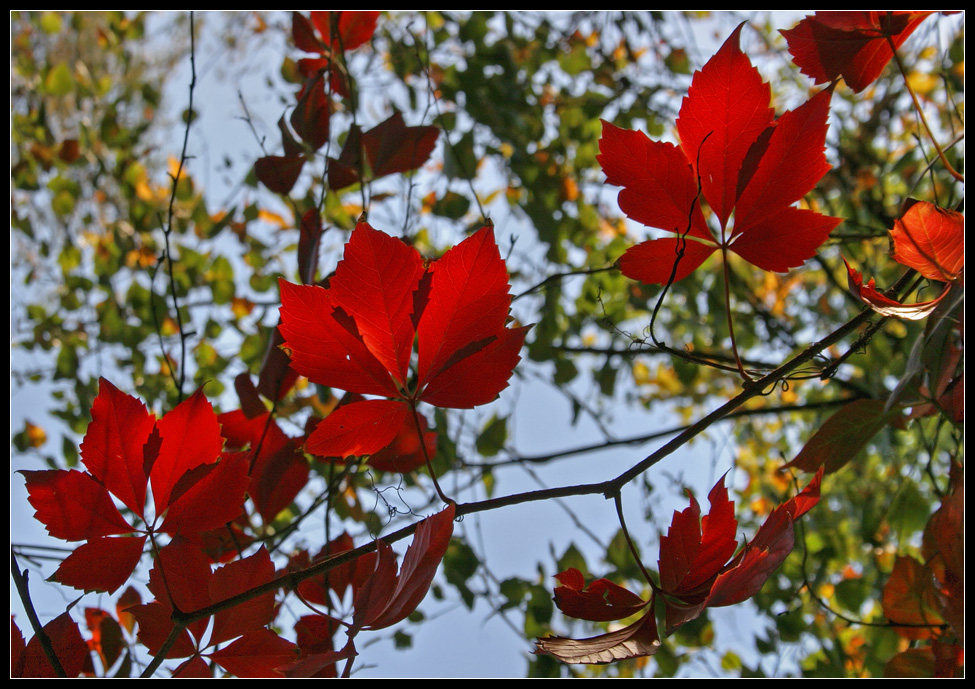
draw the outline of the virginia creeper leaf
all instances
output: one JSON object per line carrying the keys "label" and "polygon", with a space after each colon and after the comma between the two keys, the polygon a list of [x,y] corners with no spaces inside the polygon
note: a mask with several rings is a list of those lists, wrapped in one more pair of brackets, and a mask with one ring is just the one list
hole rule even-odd
{"label": "virginia creeper leaf", "polygon": [[371,454],[366,463],[374,469],[387,472],[409,473],[424,465],[426,456],[432,457],[436,454],[437,444],[437,433],[433,431],[427,431],[428,424],[424,416],[419,416],[425,450],[421,447],[417,432],[412,423],[404,423],[390,444],[379,451]]}
{"label": "virginia creeper leaf", "polygon": [[298,451],[296,441],[285,434],[271,415],[267,412],[248,420],[241,410],[221,414],[218,418],[229,448],[249,448],[246,454],[251,465],[248,492],[258,512],[267,524],[291,503],[308,481],[309,465]]}
{"label": "virginia creeper leaf", "polygon": [[859,453],[881,429],[885,427],[896,415],[896,411],[885,411],[885,400],[860,399],[846,404],[834,413],[814,434],[793,461],[782,468],[795,468],[810,473],[817,471],[823,466],[826,473],[832,473],[842,468]]}
{"label": "virginia creeper leaf", "polygon": [[951,291],[951,286],[946,287],[939,296],[932,300],[910,304],[904,304],[888,297],[877,289],[872,277],[865,285],[861,273],[852,268],[844,258],[848,273],[848,285],[851,292],[860,300],[876,312],[886,316],[912,320],[920,320],[930,315],[947,296]]}
{"label": "virginia creeper leaf", "polygon": [[154,500],[159,511],[169,506],[171,492],[177,481],[188,471],[201,465],[215,462],[219,458],[224,443],[216,416],[209,402],[200,389],[162,417],[156,424],[161,440],[158,457],[153,464],[150,476]]}
{"label": "virginia creeper leaf", "polygon": [[147,537],[141,537],[109,537],[92,539],[76,547],[61,563],[53,576],[55,580],[65,585],[84,591],[105,591],[111,594],[127,582],[141,559]]}
{"label": "virginia creeper leaf", "polygon": [[111,668],[119,657],[126,646],[121,627],[118,622],[106,611],[96,608],[85,608],[85,615],[86,625],[93,636],[87,642],[90,649],[98,654],[102,667],[106,669]]}
{"label": "virginia creeper leaf", "polygon": [[[507,387],[528,327],[506,328],[511,300],[506,269],[495,242],[492,227],[485,227],[448,251],[425,270],[418,251],[360,221],[327,288],[281,283],[282,302],[280,331],[291,354],[293,368],[316,383],[364,395],[380,395],[394,400],[364,400],[339,407],[317,427],[308,439],[308,450],[320,455],[372,454],[385,448],[401,430],[408,406],[420,401],[443,407],[469,408],[492,401]],[[417,375],[411,380],[409,373],[414,340],[418,340]]]}
{"label": "virginia creeper leaf", "polygon": [[[374,34],[380,11],[313,11],[310,15],[312,22],[327,49],[348,51],[357,48],[369,40]],[[315,50],[298,46],[311,53]]]}
{"label": "virginia creeper leaf", "polygon": [[[411,544],[408,548],[400,571],[394,578],[394,587],[374,587],[371,593],[372,597],[369,602],[368,613],[363,621],[363,628],[376,630],[391,626],[404,619],[413,612],[425,596],[452,537],[455,507],[452,503],[439,513],[422,521],[417,528]],[[377,563],[376,573],[378,583],[385,583],[386,577],[383,571],[387,566],[383,561],[395,563],[389,550],[381,550]],[[360,607],[360,600],[358,595],[356,601],[357,614]]]}
{"label": "virginia creeper leaf", "polygon": [[[273,580],[275,570],[267,549],[262,546],[259,550],[247,557],[228,563],[214,572],[208,583],[209,596],[212,602],[219,602]],[[266,594],[249,600],[215,614],[208,645],[212,646],[263,628],[273,620],[275,603],[273,591]]]}
{"label": "virginia creeper leaf", "polygon": [[759,592],[769,577],[782,563],[794,547],[794,522],[818,502],[823,471],[821,469],[805,489],[785,503],[775,508],[760,528],[754,539],[748,543],[731,564],[717,577],[705,603],[706,607],[718,607],[736,604],[750,598]]}
{"label": "virginia creeper leaf", "polygon": [[298,655],[298,648],[294,643],[282,638],[269,629],[259,629],[250,632],[223,648],[209,654],[209,657],[230,673],[238,677],[281,677],[285,675],[276,668],[294,663]]}
{"label": "virginia creeper leaf", "polygon": [[[716,249],[730,250],[763,270],[785,272],[811,258],[840,220],[795,207],[830,168],[824,153],[831,90],[821,91],[804,104],[774,120],[769,88],[739,47],[740,25],[710,61],[694,77],[687,96],[683,101],[677,123],[680,146],[652,141],[638,132],[626,132],[604,122],[599,159],[609,183],[624,187],[618,198],[622,212],[635,221],[680,235],[679,241],[649,240],[628,250],[619,261],[623,275],[649,283],[665,283],[688,276]],[[702,212],[702,200],[713,211],[718,228],[709,228]],[[727,227],[733,213],[735,225]]]}
{"label": "virginia creeper leaf", "polygon": [[774,113],[770,106],[771,89],[740,49],[739,42],[742,25],[739,25],[703,69],[695,73],[687,95],[683,100],[677,123],[680,147],[695,176],[699,177],[703,194],[718,217],[719,224],[723,229],[737,204],[740,172],[750,148],[773,121]]}
{"label": "virginia creeper leaf", "polygon": [[99,382],[99,391],[91,408],[92,420],[88,427],[80,449],[83,463],[90,473],[127,507],[142,518],[145,505],[146,489],[143,449],[154,427],[155,419],[140,401],[120,391],[103,377]]}
{"label": "virginia creeper leaf", "polygon": [[318,150],[329,140],[329,125],[330,107],[324,91],[322,75],[317,75],[306,83],[290,118],[290,122],[298,136],[314,150]]}
{"label": "virginia creeper leaf", "polygon": [[354,319],[364,343],[401,386],[406,383],[413,343],[414,329],[411,319],[414,293],[424,272],[421,257],[417,251],[403,242],[374,229],[366,223],[360,223],[346,246],[343,260],[339,262],[334,276],[330,282],[329,299],[334,305],[341,308]]}
{"label": "virginia creeper leaf", "polygon": [[368,455],[387,447],[403,427],[409,410],[405,402],[393,400],[364,400],[340,406],[319,423],[307,440],[305,447],[308,452],[325,457],[340,457]]}
{"label": "virginia creeper leaf", "polygon": [[878,78],[893,55],[890,43],[897,49],[931,12],[883,11],[818,11],[812,16],[807,16],[792,29],[780,31],[786,39],[795,63],[804,74],[813,78],[816,84],[829,82],[841,76],[854,92],[858,93]]}
{"label": "virginia creeper leaf", "polygon": [[641,611],[648,604],[640,596],[607,579],[596,579],[587,588],[584,584],[583,574],[575,568],[571,568],[555,576],[561,585],[554,590],[556,604],[563,613],[572,617],[595,621],[609,621],[622,619]]}
{"label": "virginia creeper leaf", "polygon": [[898,634],[909,639],[929,639],[937,634],[937,627],[943,624],[933,572],[928,566],[909,556],[902,556],[897,558],[889,579],[885,585],[882,598],[884,614],[890,622],[907,626],[894,627]]}
{"label": "virginia creeper leaf", "polygon": [[304,155],[296,155],[292,156],[266,156],[259,158],[255,161],[254,170],[258,180],[264,184],[268,189],[278,194],[287,195],[294,187],[303,168],[306,159]]}
{"label": "virginia creeper leaf", "polygon": [[[89,655],[89,650],[76,623],[68,613],[63,613],[43,626],[43,630],[50,640],[57,658],[67,678],[74,678],[79,676]],[[39,678],[53,678],[57,676],[55,669],[46,654],[38,637],[36,635],[27,643],[23,658],[22,677]]]}
{"label": "virginia creeper leaf", "polygon": [[558,637],[546,637],[537,641],[537,653],[552,655],[567,663],[597,664],[653,655],[660,649],[661,644],[652,608],[646,615],[627,627],[598,636],[580,640]]}
{"label": "virginia creeper leaf", "polygon": [[355,322],[343,311],[337,310],[332,304],[327,290],[317,286],[296,286],[281,280],[280,285],[282,302],[280,331],[291,354],[292,367],[299,373],[318,383],[361,394],[375,394],[395,397],[399,393],[389,373],[368,348],[357,331]]}
{"label": "virginia creeper leaf", "polygon": [[951,282],[957,279],[964,267],[964,216],[956,211],[940,208],[928,202],[917,202],[900,218],[895,221],[891,236],[894,245],[893,256],[895,260],[916,270],[927,278],[944,282]]}
{"label": "virginia creeper leaf", "polygon": [[[506,269],[495,242],[492,228],[485,227],[444,254],[431,268],[431,281],[429,297],[418,326],[419,342],[418,387],[422,389],[451,366],[489,345],[492,339],[502,337],[511,300]],[[507,386],[507,375],[504,381],[483,381],[493,388],[503,383],[490,399]]]}
{"label": "virginia creeper leaf", "polygon": [[113,503],[107,490],[86,472],[58,471],[21,471],[26,478],[30,504],[35,508],[35,517],[44,524],[52,537],[68,541],[85,540],[104,536],[128,533],[133,529],[123,518]]}

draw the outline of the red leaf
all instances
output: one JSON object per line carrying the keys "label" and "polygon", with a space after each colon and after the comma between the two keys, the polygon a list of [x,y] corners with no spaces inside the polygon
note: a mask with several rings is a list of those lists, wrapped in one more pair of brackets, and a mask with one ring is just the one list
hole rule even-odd
{"label": "red leaf", "polygon": [[75,548],[69,556],[63,560],[54,574],[52,578],[62,584],[86,591],[103,591],[112,593],[124,585],[138,565],[143,553],[146,537],[110,537],[93,539]]}
{"label": "red leaf", "polygon": [[92,635],[87,643],[90,649],[99,655],[102,667],[106,671],[112,667],[121,654],[126,644],[122,634],[122,629],[118,622],[103,610],[95,608],[86,608],[85,613],[86,624]]}
{"label": "red leaf", "polygon": [[741,234],[799,200],[812,189],[830,169],[824,154],[824,145],[827,129],[826,122],[832,92],[824,89],[796,109],[786,112],[776,121],[756,167],[741,190],[735,206],[735,234]]}
{"label": "red leaf", "polygon": [[260,629],[248,633],[227,646],[208,655],[229,672],[238,677],[281,677],[285,676],[277,668],[290,664],[298,658],[298,648],[294,643],[282,638],[269,629]]}
{"label": "red leaf", "polygon": [[717,245],[707,244],[694,240],[668,239],[646,240],[628,249],[620,259],[620,269],[623,274],[646,284],[668,284],[673,274],[673,282],[678,281],[686,277],[700,266],[717,249]]}
{"label": "red leaf", "polygon": [[371,454],[367,461],[368,465],[374,469],[387,472],[409,473],[424,465],[427,456],[433,458],[436,452],[437,444],[437,433],[433,431],[427,431],[428,423],[423,415],[419,416],[426,453],[421,446],[416,429],[412,423],[404,423],[390,444],[381,450]]}
{"label": "red leaf", "polygon": [[158,528],[162,531],[174,535],[181,533],[188,536],[201,532],[219,528],[236,519],[242,512],[247,489],[250,482],[248,475],[248,457],[238,454],[226,454],[219,463],[203,465],[185,473],[174,487],[163,524]]}
{"label": "red leaf", "polygon": [[257,387],[258,391],[268,399],[275,401],[281,400],[292,389],[299,375],[291,366],[289,356],[279,347],[284,343],[284,339],[278,327],[274,327],[271,336],[271,341],[260,371]]}
{"label": "red leaf", "polygon": [[329,297],[332,304],[342,309],[355,320],[364,343],[401,386],[406,384],[413,345],[414,329],[411,318],[413,307],[413,295],[425,270],[419,253],[413,248],[400,241],[374,229],[365,222],[359,222],[346,247],[343,260],[339,262],[330,284]]}
{"label": "red leaf", "polygon": [[562,585],[556,588],[554,593],[556,604],[563,613],[572,617],[594,621],[610,621],[622,619],[638,612],[649,604],[638,595],[606,579],[595,580],[586,588],[582,574],[577,569],[571,568],[555,576]]}
{"label": "red leaf", "polygon": [[705,603],[709,608],[731,605],[741,602],[757,594],[769,577],[782,563],[793,549],[794,541],[794,522],[819,502],[823,472],[821,468],[809,485],[798,494],[772,511],[752,541],[748,543],[726,570],[718,576]]}
{"label": "red leaf", "polygon": [[406,126],[401,113],[397,112],[386,120],[363,134],[362,141],[374,180],[384,176],[415,170],[424,164],[432,152],[439,135],[439,129],[433,126]]}
{"label": "red leaf", "polygon": [[294,187],[305,163],[305,157],[301,154],[291,156],[266,156],[259,158],[255,161],[254,169],[258,180],[264,184],[268,189],[278,194],[287,195]]}
{"label": "red leaf", "polygon": [[455,507],[452,502],[441,512],[422,521],[417,527],[412,543],[407,550],[399,574],[395,574],[395,559],[388,547],[381,540],[379,555],[372,581],[361,589],[355,603],[357,620],[361,615],[359,627],[376,630],[391,626],[404,619],[413,612],[425,596],[449,544],[453,529]]}
{"label": "red leaf", "polygon": [[362,144],[362,133],[360,128],[353,123],[350,127],[338,159],[328,157],[328,184],[331,189],[340,190],[359,182],[364,172],[363,168],[364,164]]}
{"label": "red leaf", "polygon": [[465,409],[489,403],[497,398],[506,387],[514,368],[520,360],[520,350],[530,326],[523,326],[518,328],[502,329],[497,339],[469,356],[461,358],[449,366],[438,376],[430,381],[422,393],[421,400],[429,404],[440,407]]}
{"label": "red leaf", "polygon": [[318,74],[312,79],[306,82],[290,119],[291,124],[298,136],[315,151],[319,149],[328,141],[329,133],[330,104],[324,92],[322,75]]}
{"label": "red leaf", "polygon": [[[273,579],[275,570],[266,548],[262,546],[257,552],[245,558],[231,562],[216,570],[209,582],[209,597],[215,604],[260,585],[265,584]],[[273,591],[215,614],[208,645],[212,646],[259,629],[271,623],[274,616],[275,599]]]}
{"label": "red leaf", "polygon": [[[637,132],[625,132],[605,122],[598,158],[610,183],[624,187],[619,196],[620,209],[633,220],[683,236],[681,240],[651,240],[629,249],[619,261],[622,273],[647,283],[662,284],[688,276],[716,249],[732,250],[760,269],[783,272],[798,266],[811,257],[841,220],[794,207],[830,169],[825,157],[826,122],[831,91],[823,91],[798,108],[773,121],[769,88],[739,48],[740,25],[705,67],[695,75],[676,122],[681,147],[652,141]],[[703,200],[716,216],[717,232],[707,226],[698,194],[698,182]],[[726,226],[734,213],[734,228]]]}
{"label": "red leaf", "polygon": [[315,27],[309,19],[297,11],[293,11],[292,16],[292,37],[296,46],[301,50],[307,52],[322,52],[325,47],[315,34]]}
{"label": "red leaf", "polygon": [[853,91],[858,93],[878,78],[893,55],[888,38],[897,49],[931,12],[844,11],[820,11],[801,20],[794,29],[780,31],[786,38],[795,63],[804,74],[813,78],[817,84],[829,82],[842,76]]}
{"label": "red leaf", "polygon": [[885,617],[894,625],[907,625],[894,627],[900,636],[913,640],[934,638],[938,633],[937,627],[945,623],[941,614],[937,590],[933,573],[930,568],[912,557],[902,556],[895,561],[894,569],[884,587],[882,602]]}
{"label": "red leaf", "polygon": [[142,518],[144,513],[147,482],[144,466],[143,448],[154,428],[155,420],[142,402],[120,391],[102,377],[99,381],[99,392],[91,407],[92,421],[88,427],[80,449],[83,463],[90,473],[127,507]]}
{"label": "red leaf", "polygon": [[206,661],[200,655],[194,655],[179,665],[172,673],[172,678],[178,678],[182,679],[189,678],[212,679],[212,671]]}
{"label": "red leaf", "polygon": [[952,627],[957,638],[964,638],[964,623],[965,613],[964,598],[965,544],[964,485],[960,470],[952,469],[950,481],[950,493],[943,498],[941,505],[929,520],[925,528],[922,552],[938,583],[941,614]]}
{"label": "red leaf", "polygon": [[70,541],[85,540],[110,535],[130,533],[134,530],[122,517],[105,488],[87,473],[74,471],[51,470],[47,471],[21,471],[26,479],[30,504],[36,509],[35,516],[44,525],[53,538]]}
{"label": "red leaf", "polygon": [[418,388],[422,389],[446,369],[482,348],[491,340],[500,336],[504,328],[510,304],[508,274],[495,242],[492,228],[485,227],[448,251],[430,267],[432,278],[428,302],[425,306],[418,327],[419,341]]}
{"label": "red leaf", "polygon": [[[439,135],[439,129],[432,126],[406,126],[401,113],[397,113],[363,134],[355,125],[351,129],[338,159],[329,159],[329,186],[336,190],[363,181],[362,175],[374,180],[388,175],[412,171],[423,165],[432,153]],[[368,170],[362,169],[368,163]]]}
{"label": "red leaf", "polygon": [[[209,595],[209,582],[213,576],[209,561],[198,545],[178,536],[160,550],[150,572],[148,587],[158,601],[171,611],[175,609],[185,612],[193,612],[209,605],[212,601]],[[204,634],[209,624],[209,619],[205,618],[190,625],[189,629],[198,642],[202,640]]]}
{"label": "red leaf", "polygon": [[729,498],[722,479],[712,489],[709,495],[711,510],[701,523],[699,503],[691,496],[691,506],[681,512],[675,512],[668,534],[660,538],[660,556],[658,564],[662,589],[669,594],[681,597],[700,595],[702,591],[706,594],[714,578],[725,565],[737,547],[736,535],[737,521],[734,516],[734,504]]}
{"label": "red leaf", "polygon": [[220,456],[224,442],[220,434],[220,427],[212,407],[200,389],[161,418],[156,424],[161,440],[158,456],[152,466],[150,476],[157,513],[169,506],[171,493],[177,481],[188,471],[202,465],[216,462]]}
{"label": "red leaf", "polygon": [[134,628],[135,623],[134,618],[129,609],[142,603],[141,595],[131,584],[119,597],[116,602],[116,614],[121,625],[131,634]]}
{"label": "red leaf", "polygon": [[893,258],[903,264],[915,269],[927,278],[944,282],[952,282],[958,278],[964,267],[964,215],[955,211],[940,208],[928,202],[917,202],[900,218],[895,221],[891,235],[894,245]]}
{"label": "red leaf", "polygon": [[954,644],[942,643],[935,641],[930,646],[909,649],[894,656],[884,667],[884,677],[897,678],[909,678],[964,677],[964,649]]}
{"label": "red leaf", "polygon": [[291,351],[292,367],[313,382],[361,394],[376,394],[386,396],[398,396],[399,392],[386,369],[365,345],[354,320],[343,311],[335,308],[330,300],[328,291],[318,286],[296,286],[281,280],[280,285],[282,302],[280,331],[285,340],[285,346]]}
{"label": "red leaf", "polygon": [[[710,242],[714,241],[705,221],[700,205],[695,203],[697,184],[691,165],[681,149],[669,143],[653,141],[641,132],[621,129],[603,120],[602,138],[599,143],[601,153],[597,157],[610,185],[625,187],[619,193],[618,201],[621,209],[629,218],[648,226],[681,233],[688,229],[688,236]],[[687,220],[693,206],[694,210],[689,230]],[[675,252],[671,251],[669,264],[672,265]]]}
{"label": "red leaf", "polygon": [[896,412],[885,411],[885,400],[860,399],[846,404],[834,413],[814,434],[795,458],[783,468],[794,468],[810,473],[817,472],[822,466],[826,473],[832,473],[843,467],[859,453],[875,435],[895,417]]}
{"label": "red leaf", "polygon": [[15,621],[13,615],[11,615],[11,633],[10,637],[11,643],[11,650],[10,673],[11,677],[23,677],[26,648],[26,642],[21,631]]}
{"label": "red leaf", "polygon": [[[310,602],[325,605],[332,605],[327,592],[332,590],[340,602],[346,590],[351,587],[354,596],[370,577],[375,569],[376,553],[369,553],[331,569],[327,574],[303,580],[297,587],[302,596]],[[318,563],[353,549],[354,545],[353,539],[346,532],[325,545],[310,564],[306,552],[303,557],[296,559],[293,565],[303,569],[313,563]]]}
{"label": "red leaf", "polygon": [[267,411],[251,419],[246,418],[241,410],[221,414],[218,418],[229,448],[237,449],[250,448],[246,454],[252,466],[248,492],[257,510],[266,523],[271,521],[290,504],[307,483],[309,472],[308,463],[298,451],[294,439],[286,436],[272,416]]}
{"label": "red leaf", "polygon": [[[157,601],[147,604],[134,606],[128,609],[138,623],[138,641],[147,648],[149,652],[154,655],[159,653],[173,630],[174,625],[171,618],[172,610],[169,606]],[[177,634],[177,639],[166,654],[166,658],[184,658],[196,654],[196,648],[187,630],[183,629]]]}
{"label": "red leaf", "polygon": [[379,11],[312,11],[311,20],[327,47],[347,51],[355,49],[369,40],[374,34],[379,15]]}
{"label": "red leaf", "polygon": [[920,320],[933,313],[939,304],[951,291],[951,285],[947,286],[938,297],[932,300],[910,304],[903,304],[884,295],[877,289],[872,278],[864,285],[862,276],[858,271],[854,270],[844,258],[848,273],[848,284],[851,291],[856,297],[882,315],[910,320]]}
{"label": "red leaf", "polygon": [[[337,670],[335,661],[327,662],[328,655],[334,653],[334,647],[333,638],[340,625],[329,618],[317,615],[307,615],[301,617],[295,624],[295,636],[304,662],[301,668],[296,668],[293,664],[289,669],[283,670],[287,676],[310,676],[328,678],[337,678]],[[294,674],[299,671],[308,674]]]}
{"label": "red leaf", "polygon": [[340,457],[369,455],[386,447],[403,427],[409,410],[405,402],[393,400],[363,400],[338,407],[316,426],[305,445],[306,451],[323,457]]}
{"label": "red leaf", "polygon": [[[85,663],[89,658],[89,651],[76,622],[66,612],[44,625],[43,630],[50,641],[56,656],[67,678],[79,677]],[[24,649],[22,677],[33,678],[52,678],[58,675],[47,656],[38,637],[34,636]]]}
{"label": "red leaf", "polygon": [[[362,221],[354,231],[345,256],[326,288],[294,286],[282,281],[281,332],[292,355],[293,368],[314,382],[360,394],[376,394],[414,404],[419,400],[436,406],[468,408],[493,401],[506,386],[517,361],[527,328],[505,328],[510,302],[508,275],[490,227],[485,227],[444,254],[425,272],[418,251],[377,231]],[[343,412],[311,434],[309,450],[318,454],[378,451],[391,441],[400,428],[391,423],[394,406],[387,404]],[[414,390],[409,387],[409,365],[416,328],[419,343],[418,371]],[[352,427],[378,425],[385,430],[379,439],[356,440]]]}
{"label": "red leaf", "polygon": [[740,173],[749,150],[772,122],[774,113],[770,106],[771,89],[739,48],[739,37],[743,25],[739,25],[719,50],[700,71],[696,72],[687,96],[683,100],[677,124],[681,150],[700,180],[703,194],[718,217],[720,227],[724,228],[732,210],[738,202]]}
{"label": "red leaf", "polygon": [[810,210],[786,207],[759,224],[750,227],[746,233],[739,235],[730,247],[732,251],[759,268],[775,272],[785,272],[792,268],[800,266],[804,261],[813,256],[831,232],[843,220],[820,214]]}
{"label": "red leaf", "polygon": [[245,371],[237,375],[234,380],[234,386],[241,404],[241,411],[248,418],[253,418],[265,414],[267,410],[258,390],[254,384],[249,373]]}
{"label": "red leaf", "polygon": [[117,490],[135,513],[144,515],[147,483],[153,483],[154,519],[163,523],[157,529],[190,537],[232,521],[240,514],[248,482],[246,457],[230,457],[217,464],[224,443],[213,409],[200,390],[155,423],[142,405],[102,379],[93,407],[93,419],[82,445],[83,461],[108,482],[106,487],[90,474],[74,471],[25,472],[30,501],[37,511],[36,516],[56,539],[88,541],[66,558],[54,576],[60,583],[87,590],[114,591],[124,583],[141,558],[145,538],[105,538],[139,532],[121,516],[108,490]]}
{"label": "red leaf", "polygon": [[321,238],[324,233],[321,215],[316,207],[307,211],[302,217],[300,225],[300,236],[298,246],[298,257],[299,273],[304,284],[313,284],[315,280],[315,274],[317,267]]}

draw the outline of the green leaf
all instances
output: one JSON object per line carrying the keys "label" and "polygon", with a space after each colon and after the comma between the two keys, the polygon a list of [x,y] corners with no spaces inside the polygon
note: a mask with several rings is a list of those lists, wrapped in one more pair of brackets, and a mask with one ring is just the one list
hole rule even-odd
{"label": "green leaf", "polygon": [[479,454],[485,457],[492,457],[496,455],[503,449],[508,436],[507,425],[507,417],[500,417],[493,415],[477,438],[476,443],[476,448]]}
{"label": "green leaf", "polygon": [[443,559],[444,571],[447,581],[457,589],[468,609],[473,609],[475,596],[466,583],[476,572],[480,563],[473,549],[462,540],[456,537],[451,540]]}
{"label": "green leaf", "polygon": [[45,92],[52,96],[59,97],[65,97],[75,89],[75,80],[74,75],[66,63],[60,61],[48,74],[44,82],[44,88]]}

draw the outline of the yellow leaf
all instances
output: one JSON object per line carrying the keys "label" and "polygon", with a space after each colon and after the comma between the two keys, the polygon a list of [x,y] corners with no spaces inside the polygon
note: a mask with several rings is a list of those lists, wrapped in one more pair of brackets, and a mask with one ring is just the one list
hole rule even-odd
{"label": "yellow leaf", "polygon": [[36,448],[42,446],[47,440],[46,432],[39,426],[35,425],[28,421],[25,421],[25,432],[30,446]]}
{"label": "yellow leaf", "polygon": [[233,297],[231,304],[232,311],[236,318],[241,318],[250,314],[254,308],[254,304],[250,301],[241,297]]}
{"label": "yellow leaf", "polygon": [[649,368],[643,361],[636,361],[634,364],[632,369],[634,380],[637,385],[646,385],[653,381],[651,380]]}
{"label": "yellow leaf", "polygon": [[286,220],[283,216],[265,209],[261,209],[258,214],[259,219],[284,229],[290,228],[292,224],[290,220]]}

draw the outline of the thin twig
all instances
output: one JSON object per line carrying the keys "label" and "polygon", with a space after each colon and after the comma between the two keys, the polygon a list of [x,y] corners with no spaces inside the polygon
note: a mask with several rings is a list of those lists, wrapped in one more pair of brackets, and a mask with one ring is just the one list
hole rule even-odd
{"label": "thin twig", "polygon": [[21,600],[23,604],[35,636],[39,641],[45,654],[51,663],[57,676],[63,678],[68,677],[57,655],[50,639],[41,625],[29,593],[27,570],[21,571],[15,554],[11,548],[11,571]]}
{"label": "thin twig", "polygon": [[186,123],[181,153],[177,170],[172,177],[172,190],[169,204],[167,221],[163,229],[165,244],[165,252],[170,282],[171,293],[179,331],[181,352],[180,363],[180,373],[177,386],[179,402],[183,400],[183,388],[185,383],[186,367],[186,344],[187,337],[182,320],[176,289],[176,283],[173,266],[170,238],[173,228],[174,210],[178,187],[182,172],[188,158],[187,154],[189,134],[194,115],[193,100],[196,83],[194,14],[191,10],[189,19],[190,23],[190,57],[191,75]]}

